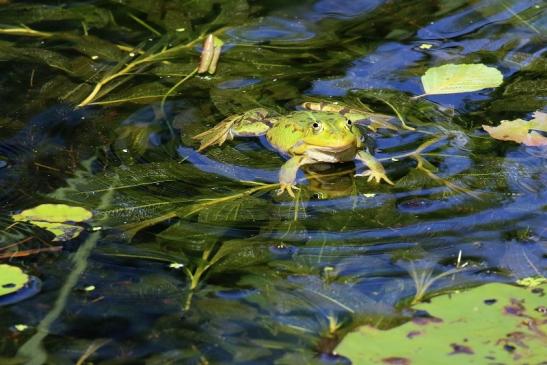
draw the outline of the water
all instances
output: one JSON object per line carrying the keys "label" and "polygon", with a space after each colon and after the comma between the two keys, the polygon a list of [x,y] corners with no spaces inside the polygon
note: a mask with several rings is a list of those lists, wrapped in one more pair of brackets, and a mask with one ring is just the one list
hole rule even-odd
{"label": "water", "polygon": [[[43,252],[9,260],[42,281],[41,292],[32,297],[0,309],[1,361],[28,356],[54,364],[75,364],[88,349],[92,363],[154,364],[177,363],[285,364],[345,362],[330,353],[343,334],[360,323],[374,323],[385,329],[409,318],[408,305],[417,291],[411,273],[429,271],[436,275],[466,264],[464,270],[433,282],[427,296],[495,281],[512,283],[521,278],[545,274],[545,149],[492,140],[479,126],[516,118],[527,118],[545,106],[545,15],[540,1],[322,1],[303,2],[224,1],[181,4],[177,1],[71,4],[64,9],[43,1],[43,6],[17,2],[0,7],[0,24],[24,24],[49,35],[1,34],[0,42],[2,110],[0,114],[0,200],[1,248],[23,240],[18,250],[42,249],[52,244],[52,236],[29,224],[13,225],[9,215],[39,204],[60,202],[89,208],[95,215],[79,238],[64,243],[62,252]],[[301,172],[302,190],[297,203],[262,184],[275,183],[283,159],[260,139],[240,139],[198,154],[192,137],[231,114],[261,106],[283,114],[309,99],[355,102],[358,98],[383,114],[393,112],[382,100],[392,102],[418,131],[383,132],[372,135],[370,143],[397,185],[373,184],[352,176],[364,168],[359,164],[319,165]],[[494,90],[410,99],[423,93],[419,77],[428,69],[446,63],[483,63],[501,70],[505,84]],[[225,43],[216,75],[191,77],[160,105],[161,97],[196,66],[201,48],[200,35],[213,31]],[[116,72],[135,59],[186,43],[174,53],[137,67],[101,89],[93,105],[76,109],[102,77]],[[403,156],[434,137],[440,139],[421,155],[438,177],[456,185],[452,189],[417,170],[417,159]],[[333,317],[341,327],[333,333],[329,330]],[[28,330],[16,330],[16,324],[27,324]]]}

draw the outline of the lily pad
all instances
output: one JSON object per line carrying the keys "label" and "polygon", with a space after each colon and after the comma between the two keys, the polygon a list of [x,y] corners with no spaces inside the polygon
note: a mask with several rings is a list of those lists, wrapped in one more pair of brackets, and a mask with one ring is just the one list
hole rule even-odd
{"label": "lily pad", "polygon": [[381,330],[368,326],[363,326],[346,336],[335,351],[351,359],[354,365],[365,364],[451,364],[474,363],[515,363],[523,360],[527,363],[541,363],[545,358],[545,333],[547,326],[545,319],[545,301],[542,294],[547,285],[532,289],[496,283],[489,284],[466,291],[436,297],[431,302],[417,305],[414,309],[427,312],[428,316],[417,317],[403,325],[389,330]]}
{"label": "lily pad", "polygon": [[528,121],[522,119],[518,119],[510,121],[504,120],[498,127],[493,127],[485,125],[482,126],[490,135],[492,137],[499,140],[507,140],[512,141],[530,146],[540,146],[547,145],[547,138],[538,132],[536,131],[547,132],[547,114],[538,111],[534,113],[532,120]]}
{"label": "lily pad", "polygon": [[497,87],[503,83],[503,76],[500,71],[495,68],[487,66],[483,64],[447,64],[442,66],[430,68],[426,72],[421,78],[424,90],[426,95],[445,94],[460,93],[476,91],[487,88],[492,88]]}
{"label": "lily pad", "polygon": [[29,280],[29,276],[26,274],[19,268],[15,266],[4,264],[0,264],[0,296],[2,296],[16,292],[22,288]]}
{"label": "lily pad", "polygon": [[63,204],[43,204],[33,208],[25,210],[18,214],[12,216],[13,220],[18,221],[25,221],[47,230],[55,235],[54,241],[65,241],[75,238],[83,231],[82,227],[68,223],[71,222],[82,222],[91,218],[93,213],[81,207],[76,207]]}

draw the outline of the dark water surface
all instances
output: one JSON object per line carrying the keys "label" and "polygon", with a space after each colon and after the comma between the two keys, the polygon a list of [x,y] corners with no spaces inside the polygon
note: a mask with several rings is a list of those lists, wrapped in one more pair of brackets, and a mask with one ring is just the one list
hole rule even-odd
{"label": "dark water surface", "polygon": [[[425,272],[434,276],[464,266],[463,270],[435,281],[426,296],[494,281],[513,283],[518,279],[546,274],[546,149],[492,140],[481,128],[482,124],[496,125],[503,119],[528,118],[545,106],[547,63],[545,59],[546,16],[543,2],[530,0],[378,1],[168,1],[106,1],[66,2],[13,1],[0,4],[2,30],[24,25],[45,34],[0,34],[0,249],[22,240],[20,250],[62,246],[62,251],[35,254],[9,260],[42,281],[40,293],[17,303],[0,307],[0,362],[8,364],[31,358],[35,363],[74,364],[89,350],[93,364],[291,364],[344,363],[329,354],[344,333],[360,324],[371,323],[384,328],[409,320],[408,306],[416,292],[416,277]],[[283,113],[306,100],[354,101],[358,98],[380,112],[393,113],[379,98],[391,102],[418,131],[372,133],[371,143],[397,185],[373,184],[353,175],[362,165],[315,166],[301,175],[302,189],[296,202],[256,183],[275,183],[283,159],[260,139],[240,139],[198,153],[191,137],[232,114],[260,106]],[[447,63],[483,63],[501,70],[505,82],[495,90],[411,99],[423,93],[420,78],[428,68]],[[81,237],[67,242],[51,242],[52,236],[29,224],[12,225],[11,214],[44,203],[64,203],[88,208],[95,213]],[[160,98],[197,65],[203,35],[212,32],[225,42],[217,74],[192,77],[167,98],[163,109]],[[101,78],[146,55],[188,42],[192,44],[156,62],[143,64],[104,87],[93,105],[77,108]],[[457,187],[453,189],[416,169],[417,160],[404,156],[432,138],[439,138],[421,155],[435,174]]]}

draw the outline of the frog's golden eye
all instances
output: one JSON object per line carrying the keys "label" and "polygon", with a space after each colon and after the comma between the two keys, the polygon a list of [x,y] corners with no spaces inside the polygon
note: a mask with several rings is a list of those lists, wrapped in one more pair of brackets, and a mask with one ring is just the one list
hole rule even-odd
{"label": "frog's golden eye", "polygon": [[319,132],[322,128],[322,127],[321,123],[318,122],[314,122],[312,125],[312,127],[315,132]]}

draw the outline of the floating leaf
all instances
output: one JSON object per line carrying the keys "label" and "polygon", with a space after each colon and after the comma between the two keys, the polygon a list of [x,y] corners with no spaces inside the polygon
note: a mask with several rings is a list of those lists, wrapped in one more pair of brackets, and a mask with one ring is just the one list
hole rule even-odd
{"label": "floating leaf", "polygon": [[39,227],[46,229],[55,235],[54,241],[66,241],[77,237],[82,232],[83,228],[79,226],[66,223],[69,222],[82,222],[92,218],[92,213],[84,208],[70,206],[63,204],[43,204],[36,207],[22,211],[21,213],[12,216],[13,220],[18,221],[24,221],[29,222]]}
{"label": "floating leaf", "polygon": [[56,236],[52,241],[65,241],[76,238],[83,231],[83,227],[68,224],[36,221],[31,221],[31,223],[52,233]]}
{"label": "floating leaf", "polygon": [[490,135],[492,137],[499,140],[506,140],[513,141],[530,146],[540,146],[547,145],[547,138],[534,130],[547,132],[547,114],[542,112],[535,112],[532,120],[528,121],[521,119],[512,120],[512,121],[503,120],[499,126],[495,127],[484,125],[482,126]]}
{"label": "floating leaf", "polygon": [[534,277],[530,277],[524,278],[517,280],[517,282],[520,285],[525,286],[529,288],[535,288],[544,284],[547,284],[547,278],[546,278],[542,276],[538,276]]}
{"label": "floating leaf", "polygon": [[401,326],[386,331],[364,326],[346,336],[335,350],[350,358],[354,365],[365,364],[448,364],[475,363],[514,363],[525,358],[527,363],[539,363],[545,359],[545,341],[543,333],[547,328],[547,324],[540,309],[544,307],[544,301],[539,291],[502,284],[489,284],[460,293],[453,293],[435,298],[429,303],[423,303],[413,308],[428,312],[430,316],[420,316]]}
{"label": "floating leaf", "polygon": [[29,276],[26,274],[18,267],[5,264],[0,264],[0,296],[2,296],[13,293],[23,288],[25,284],[29,281]]}
{"label": "floating leaf", "polygon": [[17,221],[31,221],[54,222],[58,223],[70,221],[75,222],[82,222],[91,218],[93,213],[83,208],[70,206],[63,204],[43,204],[36,207],[22,211],[20,214],[13,215],[13,219]]}
{"label": "floating leaf", "polygon": [[483,64],[447,64],[445,65],[428,69],[421,79],[425,91],[425,95],[444,94],[460,93],[476,91],[486,88],[492,88],[501,85],[503,81],[503,76],[500,71],[495,68],[487,66]]}

